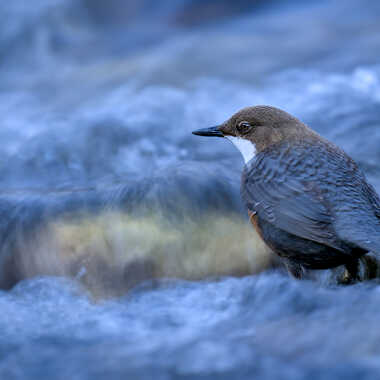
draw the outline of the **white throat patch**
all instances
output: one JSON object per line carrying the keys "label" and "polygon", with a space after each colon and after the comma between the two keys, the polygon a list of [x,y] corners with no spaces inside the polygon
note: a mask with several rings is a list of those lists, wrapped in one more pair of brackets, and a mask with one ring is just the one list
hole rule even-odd
{"label": "white throat patch", "polygon": [[233,136],[224,136],[233,143],[241,153],[244,159],[246,165],[249,161],[251,161],[255,156],[257,151],[255,146],[251,141],[237,137]]}

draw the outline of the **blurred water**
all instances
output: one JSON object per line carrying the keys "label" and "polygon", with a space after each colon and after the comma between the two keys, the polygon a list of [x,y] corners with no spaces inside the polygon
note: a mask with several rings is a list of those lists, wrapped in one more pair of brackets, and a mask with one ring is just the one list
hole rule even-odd
{"label": "blurred water", "polygon": [[45,378],[63,379],[104,378],[144,378],[177,379],[197,378],[212,379],[251,378],[256,376],[262,379],[377,379],[379,371],[379,334],[377,318],[379,311],[380,294],[377,284],[358,285],[348,288],[327,289],[308,282],[299,282],[277,274],[267,274],[241,279],[227,278],[219,282],[206,282],[196,283],[180,282],[163,284],[154,290],[138,289],[122,298],[97,305],[92,305],[79,288],[71,283],[51,278],[39,279],[22,283],[9,292],[1,295],[2,314],[0,318],[2,358],[0,370],[3,379]]}
{"label": "blurred water", "polygon": [[[379,3],[369,0],[307,2],[295,1],[163,1],[156,4],[150,1],[21,0],[0,6],[0,111],[2,116],[0,158],[0,191],[2,285],[24,276],[11,273],[13,252],[19,257],[43,251],[31,236],[41,235],[46,223],[77,210],[91,214],[105,208],[120,209],[133,215],[163,214],[157,231],[166,232],[186,220],[181,231],[195,224],[207,225],[210,214],[229,219],[240,218],[235,227],[246,223],[239,197],[239,178],[242,161],[237,152],[225,140],[211,141],[190,135],[193,129],[220,123],[241,107],[256,104],[270,104],[287,110],[342,147],[361,165],[376,188],[380,190],[380,122]],[[379,289],[377,283],[337,289],[322,283],[297,282],[275,273],[264,273],[257,276],[196,283],[177,281],[148,284],[113,300],[94,303],[81,285],[51,276],[27,280],[0,294],[3,313],[0,319],[0,379],[69,378],[73,379],[134,378],[199,378],[374,379],[379,377],[377,311]],[[170,249],[176,260],[189,256],[195,244],[182,235]],[[185,278],[227,273],[228,264],[216,262],[215,269]],[[226,225],[209,227],[209,241],[226,233]],[[54,245],[45,249],[44,262],[55,256]],[[144,240],[152,239],[153,255],[159,243],[149,235]],[[157,230],[149,224],[148,234]],[[185,264],[182,272],[190,273]]]}

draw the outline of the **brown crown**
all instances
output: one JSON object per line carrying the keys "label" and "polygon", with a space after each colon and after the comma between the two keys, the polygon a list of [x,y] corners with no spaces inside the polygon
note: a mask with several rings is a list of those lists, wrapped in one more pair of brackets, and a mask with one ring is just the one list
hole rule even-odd
{"label": "brown crown", "polygon": [[320,138],[315,132],[299,120],[286,112],[274,107],[268,106],[254,106],[245,108],[237,112],[229,119],[218,127],[224,136],[231,136],[240,137],[252,141],[255,145],[257,150],[260,151],[271,145],[287,140],[296,142],[308,138]]}

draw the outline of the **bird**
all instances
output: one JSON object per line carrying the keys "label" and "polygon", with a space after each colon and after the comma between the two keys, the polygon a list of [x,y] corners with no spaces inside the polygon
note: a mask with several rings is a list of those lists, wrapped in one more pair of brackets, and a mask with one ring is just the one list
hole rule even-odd
{"label": "bird", "polygon": [[265,105],[258,105],[241,109],[220,125],[193,131],[193,135],[220,137],[228,139],[238,148],[244,159],[244,166],[241,178],[241,196],[247,208],[250,221],[266,245],[278,255],[292,276],[299,279],[303,278],[307,270],[329,269],[345,265],[344,280],[349,283],[358,280],[359,258],[371,251],[375,256],[380,254],[380,199],[373,186],[369,184],[363,172],[352,158],[337,146],[317,133],[297,118],[280,109]]}

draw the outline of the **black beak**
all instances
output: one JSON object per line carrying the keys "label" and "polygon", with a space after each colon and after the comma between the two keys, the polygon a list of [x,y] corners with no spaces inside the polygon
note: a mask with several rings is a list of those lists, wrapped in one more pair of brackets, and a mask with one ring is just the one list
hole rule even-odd
{"label": "black beak", "polygon": [[192,134],[202,136],[209,136],[220,137],[224,137],[223,133],[220,131],[218,126],[213,127],[207,128],[197,130],[192,132]]}

